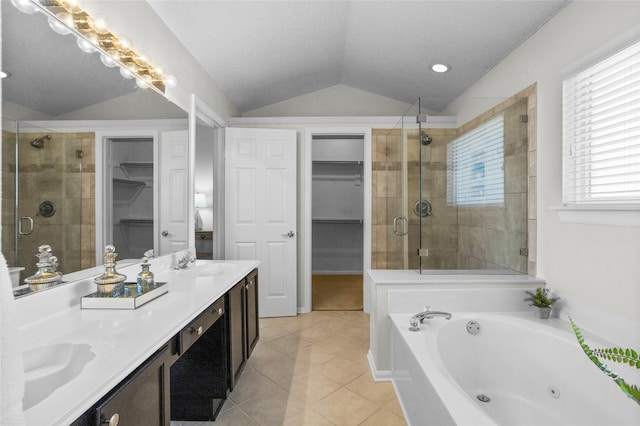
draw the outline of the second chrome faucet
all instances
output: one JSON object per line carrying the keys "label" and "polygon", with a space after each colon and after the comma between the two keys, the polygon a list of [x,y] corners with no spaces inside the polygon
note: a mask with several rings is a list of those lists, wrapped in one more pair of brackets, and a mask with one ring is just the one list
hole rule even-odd
{"label": "second chrome faucet", "polygon": [[442,317],[448,320],[452,319],[451,318],[452,314],[448,312],[438,311],[431,311],[429,306],[426,306],[424,311],[416,314],[411,317],[409,331],[420,331],[419,325],[426,319],[430,319],[436,317]]}

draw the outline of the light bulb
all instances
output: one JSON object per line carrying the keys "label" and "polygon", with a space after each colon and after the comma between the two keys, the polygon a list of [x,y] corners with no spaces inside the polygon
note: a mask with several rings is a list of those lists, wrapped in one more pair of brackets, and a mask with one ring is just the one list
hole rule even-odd
{"label": "light bulb", "polygon": [[32,14],[38,12],[38,9],[31,1],[27,0],[11,0],[11,3],[19,10],[24,13],[28,14]]}
{"label": "light bulb", "polygon": [[164,77],[164,83],[167,88],[173,88],[177,86],[177,80],[175,76],[169,74]]}
{"label": "light bulb", "polygon": [[[57,19],[61,19],[60,18],[56,19],[52,17],[48,17],[48,23],[51,29],[55,32],[61,35],[66,35],[71,33],[71,30],[62,22]],[[60,15],[64,15],[62,14],[57,14]]]}
{"label": "light bulb", "polygon": [[118,66],[118,64],[115,59],[108,55],[104,53],[102,53],[100,57],[101,61],[105,66],[109,67],[113,67]]}
{"label": "light bulb", "polygon": [[138,78],[136,82],[137,86],[142,89],[148,89],[149,87],[149,83],[146,81],[142,79]]}
{"label": "light bulb", "polygon": [[68,13],[61,12],[61,13],[56,14],[56,18],[69,28],[75,28],[74,16]]}
{"label": "light bulb", "polygon": [[92,53],[97,51],[97,50],[90,40],[84,38],[78,37],[77,40],[77,44],[78,46],[83,52],[88,53]]}
{"label": "light bulb", "polygon": [[130,38],[126,36],[119,36],[117,42],[116,41],[116,46],[120,51],[124,52],[128,52],[132,50],[133,48],[133,44]]}
{"label": "light bulb", "polygon": [[95,16],[91,18],[90,26],[96,33],[101,34],[105,34],[109,33],[106,22],[101,16]]}
{"label": "light bulb", "polygon": [[127,79],[132,79],[135,77],[133,73],[128,69],[121,66],[120,71],[121,76]]}
{"label": "light bulb", "polygon": [[82,10],[78,3],[79,3],[78,0],[64,0],[60,3],[62,3],[62,7],[64,7],[68,12],[72,14],[81,12]]}

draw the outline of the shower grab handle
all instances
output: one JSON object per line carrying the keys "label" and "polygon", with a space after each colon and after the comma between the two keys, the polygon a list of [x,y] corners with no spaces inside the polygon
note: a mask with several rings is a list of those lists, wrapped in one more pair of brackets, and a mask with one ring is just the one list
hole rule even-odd
{"label": "shower grab handle", "polygon": [[[31,217],[25,216],[26,217],[21,217],[19,218],[18,227],[18,231],[19,235],[28,235],[32,233],[34,228],[33,224],[34,224],[33,220]],[[23,231],[23,227],[22,225],[24,220],[26,220],[29,225],[29,230],[27,231]]]}
{"label": "shower grab handle", "polygon": [[[402,236],[407,235],[408,231],[408,218],[405,216],[399,216],[394,218],[393,223],[393,231],[396,236]],[[406,224],[403,226],[403,230],[401,231],[398,230],[398,222],[402,220]]]}

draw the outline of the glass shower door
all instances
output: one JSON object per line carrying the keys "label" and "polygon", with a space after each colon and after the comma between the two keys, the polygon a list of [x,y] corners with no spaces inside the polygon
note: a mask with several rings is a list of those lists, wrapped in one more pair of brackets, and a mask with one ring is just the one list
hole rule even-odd
{"label": "glass shower door", "polygon": [[[20,281],[36,272],[36,254],[40,245],[51,245],[53,254],[58,258],[59,269],[64,273],[76,271],[94,264],[94,248],[90,241],[94,225],[94,187],[89,175],[83,176],[83,168],[90,169],[90,165],[82,163],[88,150],[93,151],[93,134],[81,133],[64,133],[42,128],[32,123],[19,122],[14,126],[15,132],[3,130],[3,171],[3,189],[10,189],[10,193],[5,195],[3,190],[3,226],[2,247],[10,267],[25,267],[20,276]],[[83,232],[88,243],[83,244]],[[13,153],[6,158],[5,153]],[[91,264],[83,263],[83,258]],[[87,154],[86,162],[90,161]],[[13,144],[8,143],[13,138]]]}
{"label": "glass shower door", "polygon": [[392,129],[373,129],[372,182],[372,269],[407,269],[409,265],[409,236],[411,226],[407,202],[407,135],[404,128],[404,122],[407,117],[402,117]]}

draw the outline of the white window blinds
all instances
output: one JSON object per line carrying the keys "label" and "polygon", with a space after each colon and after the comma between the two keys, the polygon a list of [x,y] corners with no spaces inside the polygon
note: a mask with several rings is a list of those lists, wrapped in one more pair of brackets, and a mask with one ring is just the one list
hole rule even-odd
{"label": "white window blinds", "polygon": [[640,42],[610,56],[602,61],[566,78],[563,83],[563,204],[568,205],[640,205]]}
{"label": "white window blinds", "polygon": [[447,200],[449,205],[460,206],[487,205],[500,205],[504,203],[504,119],[503,115],[499,115],[450,142],[447,146]]}

